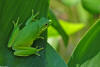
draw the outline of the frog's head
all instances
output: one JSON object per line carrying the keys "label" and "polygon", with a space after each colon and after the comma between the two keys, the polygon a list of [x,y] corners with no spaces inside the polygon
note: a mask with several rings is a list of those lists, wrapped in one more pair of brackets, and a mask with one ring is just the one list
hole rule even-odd
{"label": "frog's head", "polygon": [[41,32],[45,30],[46,28],[47,30],[47,28],[50,24],[49,20],[46,18],[41,18],[39,21],[39,28]]}

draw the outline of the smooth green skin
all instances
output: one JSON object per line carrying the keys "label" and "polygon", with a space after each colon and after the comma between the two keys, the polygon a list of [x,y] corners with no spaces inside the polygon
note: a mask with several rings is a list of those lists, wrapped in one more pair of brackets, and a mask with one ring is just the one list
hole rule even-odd
{"label": "smooth green skin", "polygon": [[10,39],[8,43],[8,47],[10,48],[11,46],[14,51],[15,49],[14,55],[19,56],[28,56],[34,54],[35,54],[39,56],[39,53],[38,52],[44,48],[41,48],[39,49],[31,47],[34,42],[37,38],[41,38],[40,35],[48,26],[49,21],[47,20],[49,19],[43,18],[39,19],[39,20],[34,21],[32,20],[34,19],[32,15],[27,21],[25,26],[20,30],[19,31],[19,26],[16,22],[14,25],[14,28]]}

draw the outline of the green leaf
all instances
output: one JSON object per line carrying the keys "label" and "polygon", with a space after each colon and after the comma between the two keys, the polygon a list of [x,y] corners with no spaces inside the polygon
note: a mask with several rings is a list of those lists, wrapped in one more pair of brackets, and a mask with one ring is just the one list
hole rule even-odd
{"label": "green leaf", "polygon": [[61,20],[59,20],[60,23],[63,28],[68,35],[70,35],[75,33],[84,28],[85,24],[81,23],[76,23],[68,22]]}
{"label": "green leaf", "polygon": [[100,0],[82,0],[83,7],[89,11],[90,12],[96,14],[97,13],[98,14],[99,13],[100,15]]}
{"label": "green leaf", "polygon": [[52,27],[54,27],[59,33],[62,37],[65,45],[67,48],[69,37],[65,32],[62,27],[59,23],[59,22],[56,18],[53,12],[51,11],[53,10],[49,10],[49,15],[48,15],[51,20],[53,23],[52,22]]}
{"label": "green leaf", "polygon": [[0,0],[0,32],[1,30],[0,35],[0,66],[16,67],[52,67],[50,66],[54,67],[58,66],[58,67],[62,65],[62,66],[66,67],[66,64],[64,62],[59,56],[47,43],[47,39],[46,32],[45,32],[41,35],[45,37],[44,41],[43,39],[40,39],[36,40],[34,44],[33,45],[34,47],[38,45],[40,47],[44,47],[44,48],[40,53],[41,56],[31,55],[33,56],[22,57],[18,57],[13,55],[13,53],[12,49],[8,49],[7,45],[8,43],[9,38],[11,34],[12,30],[13,22],[12,24],[13,19],[15,22],[19,16],[20,20],[20,21],[18,22],[23,23],[32,15],[32,9],[34,9],[35,13],[38,12],[39,12],[39,16],[37,17],[46,17],[48,12],[49,2],[49,0],[9,0],[3,1],[5,0]]}
{"label": "green leaf", "polygon": [[79,43],[74,52],[72,55],[72,57],[70,59],[69,64],[68,62],[69,67],[77,67],[84,63],[85,61],[89,60],[95,56],[96,54],[100,52],[100,20],[98,20],[96,24],[93,25],[82,39]]}
{"label": "green leaf", "polygon": [[99,67],[100,65],[100,51],[98,54],[91,59],[90,59],[83,63],[80,67]]}
{"label": "green leaf", "polygon": [[67,67],[67,66],[63,60],[55,51],[49,44],[47,44],[46,53],[46,57],[48,62],[46,67]]}

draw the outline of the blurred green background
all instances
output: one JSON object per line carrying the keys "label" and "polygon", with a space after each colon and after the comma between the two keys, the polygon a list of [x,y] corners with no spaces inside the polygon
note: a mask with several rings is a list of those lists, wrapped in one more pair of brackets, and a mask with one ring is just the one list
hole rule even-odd
{"label": "blurred green background", "polygon": [[68,62],[68,61],[73,51],[77,45],[76,45],[80,40],[85,32],[87,32],[88,28],[93,24],[94,24],[94,23],[99,16],[99,15],[91,13],[92,12],[89,12],[85,9],[84,8],[82,4],[81,0],[51,0],[50,3],[50,7],[56,16],[56,17],[58,20],[60,24],[64,30],[67,35],[69,36],[68,45],[67,47],[64,46],[64,42],[61,36],[54,27],[50,26],[48,29],[48,41],[51,45],[59,54],[65,61],[67,64]]}

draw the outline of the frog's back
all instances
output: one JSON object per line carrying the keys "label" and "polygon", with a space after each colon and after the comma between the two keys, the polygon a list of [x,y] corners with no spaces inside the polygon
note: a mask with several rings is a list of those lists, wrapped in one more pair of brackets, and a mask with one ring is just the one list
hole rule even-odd
{"label": "frog's back", "polygon": [[14,45],[15,46],[31,46],[33,42],[36,38],[38,34],[39,28],[38,26],[40,26],[36,23],[34,22],[24,27],[18,34],[15,40]]}

